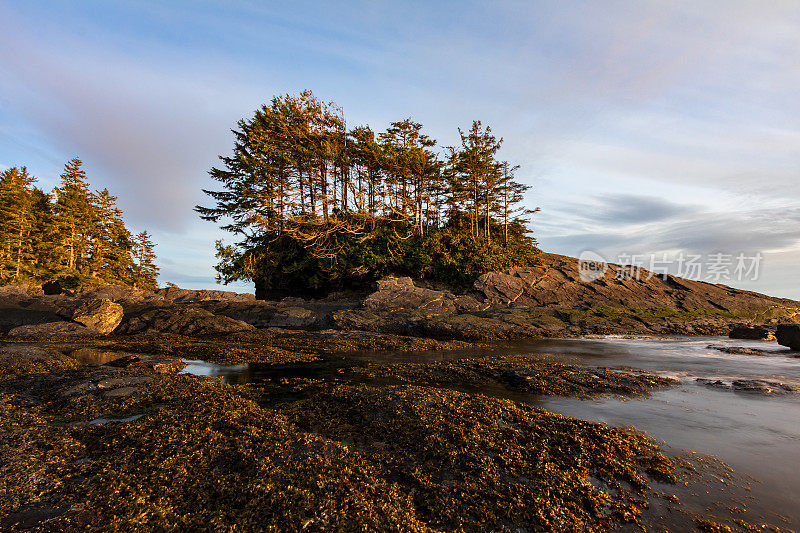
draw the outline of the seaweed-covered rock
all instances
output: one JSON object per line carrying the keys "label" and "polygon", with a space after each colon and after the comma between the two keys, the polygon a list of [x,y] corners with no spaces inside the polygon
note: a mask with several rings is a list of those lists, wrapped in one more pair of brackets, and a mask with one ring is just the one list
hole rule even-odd
{"label": "seaweed-covered rock", "polygon": [[32,346],[24,344],[16,345],[11,344],[0,347],[0,374],[21,373],[58,370],[77,366],[77,362],[73,359],[54,349]]}
{"label": "seaweed-covered rock", "polygon": [[123,317],[123,308],[122,306],[107,299],[91,299],[81,304],[72,315],[72,320],[85,326],[86,327],[103,335],[111,333],[119,324]]}

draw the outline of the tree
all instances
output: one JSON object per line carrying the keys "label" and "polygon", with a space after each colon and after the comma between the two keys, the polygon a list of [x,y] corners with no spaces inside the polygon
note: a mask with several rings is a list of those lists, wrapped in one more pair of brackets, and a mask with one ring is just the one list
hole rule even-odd
{"label": "tree", "polygon": [[91,207],[88,182],[80,159],[76,157],[66,164],[63,172],[60,176],[61,182],[54,192],[56,197],[53,220],[56,237],[57,252],[61,257],[61,264],[70,270],[80,270],[85,266],[88,244],[88,235],[91,223]]}
{"label": "tree", "polygon": [[33,251],[31,244],[31,232],[35,224],[34,205],[34,198],[31,186],[36,181],[34,177],[29,175],[26,168],[13,167],[3,172],[0,176],[0,249],[2,249],[2,266],[0,272],[0,277],[5,277],[7,269],[14,273],[10,275],[15,281],[20,278],[23,262],[27,263],[32,261]]}
{"label": "tree", "polygon": [[124,280],[131,267],[131,259],[129,251],[131,246],[131,233],[125,226],[122,216],[122,212],[116,205],[117,197],[111,195],[106,188],[91,195],[92,224],[90,230],[90,269],[93,275],[110,280]]}
{"label": "tree", "polygon": [[488,126],[483,129],[482,122],[475,120],[467,133],[459,129],[461,147],[450,149],[450,164],[452,168],[448,175],[451,181],[450,188],[454,197],[450,204],[456,208],[462,206],[469,213],[471,234],[476,237],[480,237],[480,225],[483,221],[483,237],[487,242],[491,242],[491,205],[496,200],[497,186],[500,177],[499,166],[495,157],[504,140],[495,138]]}
{"label": "tree", "polygon": [[151,237],[146,231],[142,231],[135,236],[133,240],[133,256],[134,260],[132,265],[133,273],[132,278],[134,287],[148,289],[155,289],[157,286],[157,280],[159,269],[155,262],[156,258],[154,251],[155,246],[151,239]]}
{"label": "tree", "polygon": [[[19,281],[40,282],[57,279],[70,288],[100,283],[131,283],[134,275],[133,244],[131,233],[125,225],[122,212],[116,204],[117,198],[106,189],[90,194],[89,185],[80,160],[76,158],[66,164],[60,182],[51,195],[33,186],[36,180],[27,171],[26,167],[15,167],[0,173],[0,284]],[[157,270],[153,273],[154,264],[153,244],[146,234],[146,245],[137,252],[143,260],[140,283],[154,288]]]}
{"label": "tree", "polygon": [[468,132],[459,131],[461,146],[448,148],[445,162],[435,149],[436,141],[423,133],[423,125],[410,119],[393,122],[379,135],[367,124],[348,131],[343,111],[332,103],[321,102],[309,90],[296,95],[275,96],[235,129],[233,154],[220,158],[221,166],[212,168],[209,175],[221,185],[220,190],[204,190],[212,199],[211,206],[195,206],[202,219],[221,223],[221,228],[235,235],[233,244],[217,243],[219,282],[247,279],[256,281],[257,297],[269,288],[292,285],[297,280],[315,287],[368,278],[387,268],[425,275],[443,275],[430,265],[439,258],[449,264],[450,273],[457,270],[444,249],[449,245],[461,249],[460,259],[482,267],[504,265],[530,257],[525,250],[534,249],[519,207],[525,187],[514,181],[497,157],[503,142],[477,120]]}

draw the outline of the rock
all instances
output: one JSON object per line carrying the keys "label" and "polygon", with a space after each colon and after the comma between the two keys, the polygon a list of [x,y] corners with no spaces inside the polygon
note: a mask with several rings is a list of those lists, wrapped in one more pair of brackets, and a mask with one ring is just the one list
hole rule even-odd
{"label": "rock", "polygon": [[83,363],[91,365],[104,365],[106,364],[127,356],[128,354],[119,352],[99,350],[92,348],[81,348],[70,353],[70,357],[71,357]]}
{"label": "rock", "polygon": [[793,350],[800,351],[800,325],[796,324],[778,324],[776,332],[776,338],[778,343],[782,345],[790,348]]}
{"label": "rock", "polygon": [[287,307],[283,308],[279,308],[268,323],[268,327],[273,327],[291,329],[308,329],[317,325],[318,321],[317,315],[311,310],[299,307]]}
{"label": "rock", "polygon": [[255,302],[255,296],[250,293],[238,293],[230,291],[212,290],[198,290],[182,289],[174,286],[160,289],[155,293],[159,296],[177,303],[190,303],[204,301],[252,302]]}
{"label": "rock", "polygon": [[125,397],[129,396],[133,394],[137,391],[137,387],[121,387],[123,388],[118,388],[106,391],[103,395],[108,398],[121,397]]}
{"label": "rock", "polygon": [[131,387],[140,385],[154,381],[152,377],[144,376],[127,376],[123,377],[103,379],[95,384],[98,389],[114,389],[124,387]]}
{"label": "rock", "polygon": [[111,333],[119,324],[123,317],[123,310],[122,306],[107,299],[92,299],[81,304],[72,316],[72,320],[79,323],[96,332],[105,335]]}
{"label": "rock", "polygon": [[416,287],[412,279],[407,277],[399,278],[385,278],[378,281],[378,290],[366,298],[364,305],[365,309],[387,311],[410,310],[423,313],[448,314],[454,313],[457,309],[454,302],[455,296],[448,292]]}
{"label": "rock", "polygon": [[497,307],[506,307],[514,303],[525,293],[528,283],[518,276],[513,275],[511,270],[504,272],[489,272],[482,275],[475,281],[473,289],[483,295],[486,301],[486,306]]}
{"label": "rock", "polygon": [[30,337],[53,336],[87,336],[96,335],[95,332],[81,325],[68,322],[63,321],[59,322],[53,322],[36,325],[27,325],[14,328],[7,333],[9,337]]}
{"label": "rock", "polygon": [[774,334],[768,329],[762,326],[735,326],[731,328],[728,337],[734,339],[765,340],[775,340]]}
{"label": "rock", "polygon": [[539,265],[484,274],[476,280],[473,289],[478,296],[493,307],[539,307],[584,309],[597,308],[674,309],[688,312],[704,310],[721,311],[736,313],[771,312],[782,309],[797,312],[800,307],[798,302],[746,291],[722,285],[667,276],[655,275],[641,268],[638,278],[623,276],[628,269],[620,265],[610,264],[602,277],[589,283],[581,281],[578,259],[571,257],[541,252]]}
{"label": "rock", "polygon": [[0,333],[6,333],[11,330],[20,326],[35,325],[61,321],[59,315],[51,311],[22,308],[14,306],[15,307],[0,307]]}
{"label": "rock", "polygon": [[80,298],[91,299],[106,299],[118,302],[122,301],[131,302],[137,302],[157,300],[161,299],[161,297],[150,291],[129,286],[112,284],[93,288],[84,291],[80,293]]}
{"label": "rock", "polygon": [[190,307],[173,306],[146,310],[133,316],[126,316],[115,332],[124,334],[139,333],[176,333],[186,335],[201,335],[221,333],[230,333],[255,329],[253,325],[224,316],[217,316],[206,310]]}
{"label": "rock", "polygon": [[797,392],[797,388],[791,385],[779,382],[773,381],[754,379],[734,379],[729,381],[718,379],[697,378],[696,382],[700,384],[719,389],[762,394],[767,395],[778,395]]}
{"label": "rock", "polygon": [[716,350],[721,352],[730,354],[751,355],[763,355],[765,354],[764,350],[734,346],[712,345],[708,345],[707,348]]}
{"label": "rock", "polygon": [[42,289],[38,286],[27,284],[19,284],[15,285],[10,285],[0,286],[0,299],[5,299],[11,297],[21,297],[25,298],[33,296],[42,295],[43,293]]}

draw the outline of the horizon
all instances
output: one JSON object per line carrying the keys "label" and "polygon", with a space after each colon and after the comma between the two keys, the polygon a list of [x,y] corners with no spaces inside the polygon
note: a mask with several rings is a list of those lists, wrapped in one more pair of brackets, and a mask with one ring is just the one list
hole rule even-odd
{"label": "horizon", "polygon": [[175,4],[156,8],[139,2],[71,4],[33,1],[21,6],[0,5],[7,28],[0,37],[0,169],[26,165],[46,191],[52,189],[65,162],[77,155],[83,159],[92,188],[111,190],[134,230],[153,233],[163,284],[171,281],[182,287],[252,292],[252,283],[214,284],[214,241],[227,236],[191,209],[206,200],[200,189],[214,187],[206,172],[233,147],[231,128],[275,95],[311,89],[319,98],[339,103],[350,121],[379,129],[410,115],[441,147],[456,144],[457,130],[479,119],[505,140],[501,157],[521,166],[517,178],[532,187],[526,203],[542,210],[533,217],[532,229],[542,251],[574,256],[590,250],[613,262],[624,254],[661,257],[763,254],[758,279],[718,281],[730,286],[800,300],[800,289],[790,278],[800,258],[800,195],[794,185],[800,172],[800,105],[793,94],[800,81],[800,3],[689,3],[607,4],[519,3],[426,6],[299,4],[268,10],[252,4]]}

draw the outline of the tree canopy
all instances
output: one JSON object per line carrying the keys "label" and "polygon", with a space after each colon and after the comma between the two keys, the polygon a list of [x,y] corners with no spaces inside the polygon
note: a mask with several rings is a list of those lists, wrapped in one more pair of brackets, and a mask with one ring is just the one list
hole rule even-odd
{"label": "tree canopy", "polygon": [[64,285],[76,287],[89,284],[110,283],[130,284],[143,288],[155,288],[158,272],[155,262],[154,245],[146,232],[133,236],[123,221],[123,214],[117,205],[117,197],[111,195],[107,189],[92,192],[80,159],[74,158],[65,165],[58,186],[49,194],[34,186],[36,179],[30,175],[25,167],[13,167],[0,173],[0,284],[60,280]]}
{"label": "tree canopy", "polygon": [[534,262],[537,249],[526,224],[531,211],[520,204],[528,187],[514,178],[519,167],[497,159],[503,140],[495,137],[490,128],[475,120],[468,131],[459,130],[461,145],[438,150],[436,141],[423,132],[423,125],[409,118],[391,123],[385,131],[376,132],[368,124],[349,128],[341,107],[320,101],[308,90],[297,95],[276,96],[233,130],[234,144],[232,155],[220,157],[221,165],[210,170],[211,177],[221,185],[220,190],[203,190],[213,199],[212,205],[195,207],[201,218],[218,223],[237,238],[233,244],[217,243],[219,281],[255,280],[257,293],[291,288],[293,292],[319,292],[350,287],[389,273],[402,274],[460,285],[471,282],[482,271]]}

